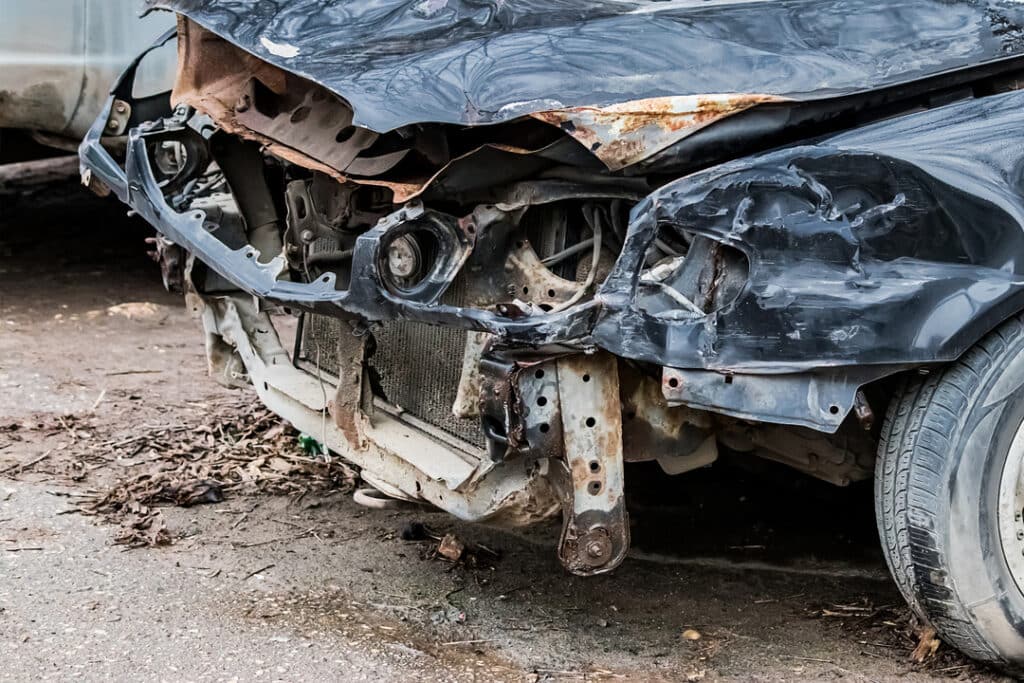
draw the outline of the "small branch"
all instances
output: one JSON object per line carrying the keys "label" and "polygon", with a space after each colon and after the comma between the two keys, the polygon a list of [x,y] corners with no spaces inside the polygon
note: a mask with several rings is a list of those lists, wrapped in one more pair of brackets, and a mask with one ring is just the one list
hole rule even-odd
{"label": "small branch", "polygon": [[275,564],[270,564],[250,573],[243,577],[242,581],[245,581],[254,576],[263,572],[276,566]]}

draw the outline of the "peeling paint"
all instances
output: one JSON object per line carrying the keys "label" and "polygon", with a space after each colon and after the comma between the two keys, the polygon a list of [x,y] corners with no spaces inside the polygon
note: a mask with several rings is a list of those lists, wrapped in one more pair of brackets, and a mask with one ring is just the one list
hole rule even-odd
{"label": "peeling paint", "polygon": [[267,51],[274,55],[286,58],[293,58],[299,55],[300,49],[295,46],[283,43],[277,43],[264,36],[260,36],[260,42]]}
{"label": "peeling paint", "polygon": [[533,113],[532,117],[558,127],[577,140],[593,153],[611,170],[618,170],[642,160],[716,121],[765,103],[788,102],[789,98],[763,94],[705,94],[648,98],[619,103],[602,107],[577,107],[550,110]]}

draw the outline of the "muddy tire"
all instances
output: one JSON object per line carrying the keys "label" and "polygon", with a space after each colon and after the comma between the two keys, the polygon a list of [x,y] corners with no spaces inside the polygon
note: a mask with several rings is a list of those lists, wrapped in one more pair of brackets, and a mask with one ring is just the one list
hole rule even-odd
{"label": "muddy tire", "polygon": [[910,377],[890,405],[882,432],[875,478],[875,499],[878,528],[891,573],[911,608],[934,627],[942,639],[970,656],[1017,675],[1024,674],[1024,482],[1021,464],[1024,459],[1024,328],[1020,316],[1007,322],[968,351],[959,361],[931,375]]}

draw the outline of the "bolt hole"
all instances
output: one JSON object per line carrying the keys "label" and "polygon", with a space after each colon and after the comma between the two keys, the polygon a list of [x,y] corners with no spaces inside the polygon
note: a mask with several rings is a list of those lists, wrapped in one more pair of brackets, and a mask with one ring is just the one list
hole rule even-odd
{"label": "bolt hole", "polygon": [[548,433],[550,430],[550,425],[547,423],[542,423],[539,427],[540,432],[543,433]]}
{"label": "bolt hole", "polygon": [[250,259],[253,258],[253,253],[251,252],[247,252],[245,257]]}
{"label": "bolt hole", "polygon": [[601,467],[599,462],[595,460],[591,460],[589,464],[589,468],[592,473],[596,473],[600,471]]}
{"label": "bolt hole", "polygon": [[555,290],[551,289],[549,289],[547,293],[548,297],[553,298],[554,298],[556,294]]}
{"label": "bolt hole", "polygon": [[330,276],[328,275],[326,275],[321,278],[322,282],[329,282],[330,278]]}
{"label": "bolt hole", "polygon": [[602,488],[601,482],[597,481],[593,481],[588,484],[588,491],[591,495],[595,495],[599,494]]}
{"label": "bolt hole", "polygon": [[582,381],[586,383],[591,381],[591,377],[589,374],[584,374],[582,377]]}
{"label": "bolt hole", "polygon": [[733,382],[733,376],[731,375],[726,375],[725,378],[725,383],[728,384],[732,384]]}
{"label": "bolt hole", "polygon": [[347,126],[338,131],[335,137],[335,141],[338,143],[343,143],[347,141],[352,137],[355,132],[355,127],[351,126]]}
{"label": "bolt hole", "polygon": [[542,396],[541,396],[537,398],[537,405],[540,406],[544,406],[546,405],[548,401],[546,397]]}
{"label": "bolt hole", "polygon": [[679,381],[677,378],[673,377],[668,380],[668,385],[673,388],[674,388],[678,387]]}
{"label": "bolt hole", "polygon": [[468,226],[467,224],[467,231],[470,235],[474,235],[476,232],[476,228],[473,224],[469,224]]}
{"label": "bolt hole", "polygon": [[308,118],[311,111],[310,107],[306,106],[301,106],[293,112],[290,118],[291,123],[296,124],[301,122]]}
{"label": "bolt hole", "polygon": [[545,373],[543,369],[539,369],[535,371],[534,375],[536,379],[542,379],[545,375]]}
{"label": "bolt hole", "polygon": [[834,415],[839,414],[840,410],[839,406],[835,405],[831,405],[829,408],[829,412]]}
{"label": "bolt hole", "polygon": [[588,417],[585,422],[586,426],[590,428],[594,427],[596,424],[596,420],[592,417]]}
{"label": "bolt hole", "polygon": [[529,287],[525,286],[522,289],[523,294],[525,295],[529,294]]}

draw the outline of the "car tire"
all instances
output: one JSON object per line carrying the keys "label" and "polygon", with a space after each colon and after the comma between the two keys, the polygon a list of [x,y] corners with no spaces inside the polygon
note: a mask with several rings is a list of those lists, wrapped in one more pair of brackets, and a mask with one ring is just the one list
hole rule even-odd
{"label": "car tire", "polygon": [[882,431],[875,475],[875,504],[879,533],[892,576],[912,609],[935,628],[941,639],[973,658],[994,665],[1014,675],[1024,674],[1024,478],[1024,325],[1021,316],[1010,320],[967,351],[958,361],[928,375],[908,377],[890,405]]}

